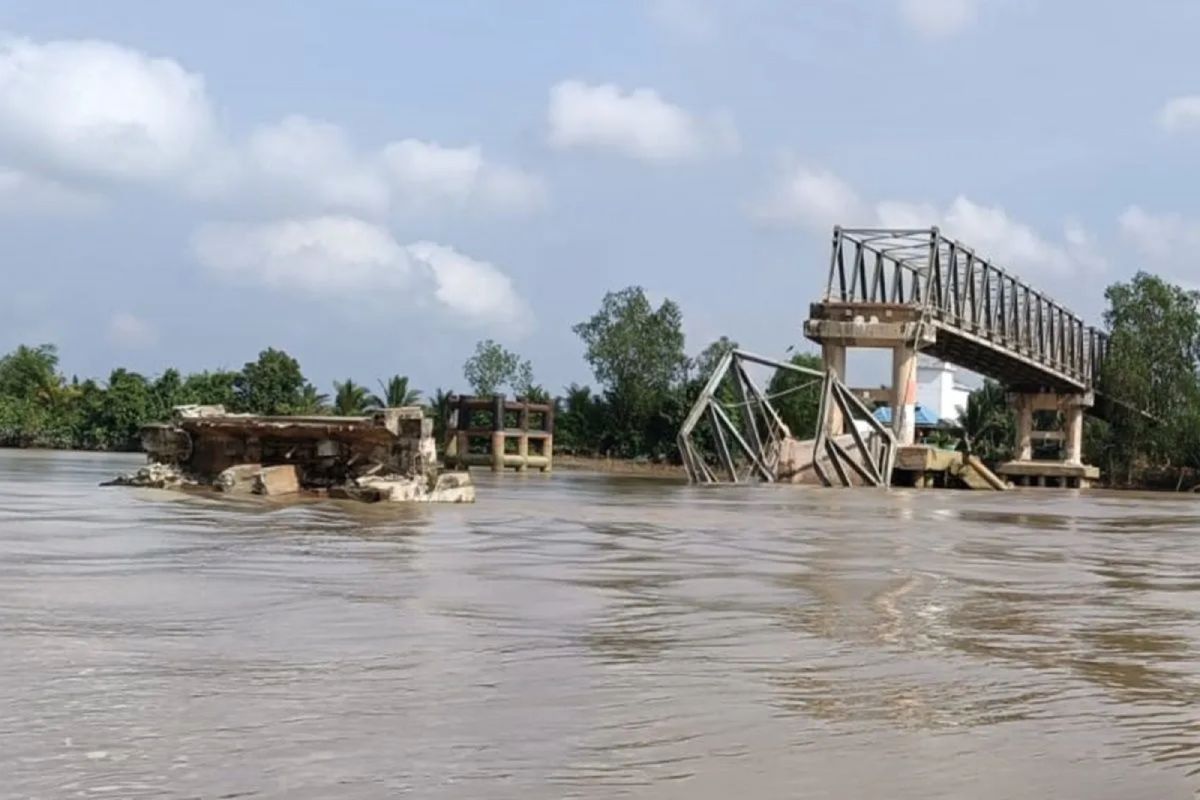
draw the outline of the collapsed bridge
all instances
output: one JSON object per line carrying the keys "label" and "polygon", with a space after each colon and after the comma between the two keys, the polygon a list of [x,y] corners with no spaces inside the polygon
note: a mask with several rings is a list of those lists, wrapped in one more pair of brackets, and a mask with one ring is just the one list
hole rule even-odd
{"label": "collapsed bridge", "polygon": [[[820,301],[812,304],[803,330],[807,338],[821,346],[824,372],[829,377],[823,389],[813,457],[850,463],[827,444],[860,434],[849,418],[859,411],[835,400],[845,388],[847,349],[882,348],[892,351],[892,376],[888,405],[893,409],[891,435],[898,448],[914,445],[917,353],[922,352],[997,381],[1006,387],[1017,418],[1014,459],[1000,466],[999,473],[1017,484],[1086,486],[1098,477],[1098,470],[1082,461],[1083,413],[1096,404],[1097,385],[1108,346],[1107,334],[1085,323],[1081,317],[967,245],[944,236],[938,229],[834,228],[826,288]],[[1033,441],[1058,437],[1063,443],[1063,458],[1057,461],[1033,460]],[[1034,431],[1035,412],[1053,412],[1063,420],[1063,431]],[[692,479],[705,479],[704,467],[693,448],[683,453]],[[756,448],[749,428],[737,450]],[[714,419],[712,427],[730,428],[729,420]],[[852,442],[864,455],[866,443]],[[719,461],[722,442],[714,441]],[[692,433],[700,417],[690,420]],[[764,397],[755,402],[770,405]]]}

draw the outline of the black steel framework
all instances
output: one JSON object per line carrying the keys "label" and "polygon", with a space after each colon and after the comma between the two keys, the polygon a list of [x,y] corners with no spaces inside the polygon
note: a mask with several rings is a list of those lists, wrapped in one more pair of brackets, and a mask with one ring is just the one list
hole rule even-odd
{"label": "black steel framework", "polygon": [[[732,350],[719,361],[681,427],[677,440],[684,466],[692,483],[740,483],[758,480],[772,484],[780,479],[780,450],[793,435],[766,394],[751,378],[748,364],[793,372],[821,385],[817,422],[809,465],[824,486],[867,485],[881,487],[889,486],[897,449],[894,434],[878,422],[868,407],[833,374],[739,350]],[[729,406],[718,400],[718,389],[728,380],[738,401]],[[707,451],[696,439],[697,428],[706,423],[711,433],[711,448]],[[837,414],[849,433],[841,436],[830,435],[829,420]],[[729,413],[736,407],[738,421]],[[854,421],[863,421],[863,431]]]}
{"label": "black steel framework", "polygon": [[836,227],[834,231],[828,282],[823,304],[827,309],[840,305],[906,306],[920,311],[923,319],[937,331],[935,343],[925,348],[932,354],[1010,384],[1078,392],[1094,389],[1107,348],[1107,336],[1052,299],[963,244],[942,235],[938,229],[880,229]]}

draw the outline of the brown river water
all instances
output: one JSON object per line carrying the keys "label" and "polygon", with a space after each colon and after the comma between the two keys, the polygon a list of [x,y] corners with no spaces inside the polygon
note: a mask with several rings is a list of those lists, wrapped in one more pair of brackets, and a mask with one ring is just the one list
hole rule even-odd
{"label": "brown river water", "polygon": [[478,474],[479,502],[472,506],[377,507],[323,501],[285,505],[96,486],[140,461],[134,456],[0,451],[0,798],[562,798],[1190,798],[1200,785],[1200,499],[1184,496],[1029,491],[1000,494],[765,487],[689,487],[673,481],[560,472],[552,477]]}

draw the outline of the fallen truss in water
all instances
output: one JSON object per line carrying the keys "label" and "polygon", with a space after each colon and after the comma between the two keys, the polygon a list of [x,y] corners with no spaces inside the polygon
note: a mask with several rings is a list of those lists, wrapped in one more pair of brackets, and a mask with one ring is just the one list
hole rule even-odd
{"label": "fallen truss in water", "polygon": [[[897,450],[895,435],[875,418],[869,408],[844,385],[837,375],[735,349],[723,357],[708,380],[678,434],[679,449],[690,480],[695,483],[738,483],[755,481],[800,483],[815,480],[826,486],[888,486]],[[797,440],[771,401],[787,393],[820,385],[816,427],[812,440]],[[752,380],[747,364],[794,372],[812,380],[769,396]],[[722,401],[722,394],[734,396],[733,402]]]}

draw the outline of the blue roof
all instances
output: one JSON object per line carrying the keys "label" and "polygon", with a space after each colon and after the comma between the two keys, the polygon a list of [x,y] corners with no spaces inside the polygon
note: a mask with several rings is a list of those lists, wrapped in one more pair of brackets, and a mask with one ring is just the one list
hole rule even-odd
{"label": "blue roof", "polygon": [[[939,421],[936,415],[920,404],[915,404],[915,424],[918,426],[927,426],[932,427],[938,425]],[[891,407],[884,406],[879,408],[874,411],[874,417],[880,422],[886,425],[890,425],[892,421]]]}

